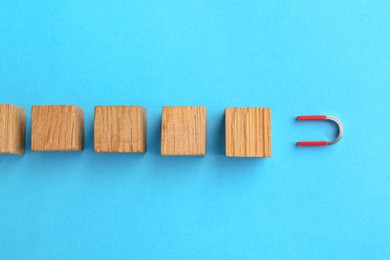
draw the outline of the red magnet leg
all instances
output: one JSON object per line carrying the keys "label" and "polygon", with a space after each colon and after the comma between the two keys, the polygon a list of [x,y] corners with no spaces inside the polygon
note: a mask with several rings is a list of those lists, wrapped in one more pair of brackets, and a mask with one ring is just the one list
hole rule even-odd
{"label": "red magnet leg", "polygon": [[324,146],[330,144],[326,141],[312,141],[314,142],[308,141],[300,141],[302,142],[297,142],[297,146]]}
{"label": "red magnet leg", "polygon": [[327,117],[322,115],[318,115],[316,116],[299,116],[298,115],[297,120],[302,120],[300,121],[305,120],[326,120],[327,118]]}

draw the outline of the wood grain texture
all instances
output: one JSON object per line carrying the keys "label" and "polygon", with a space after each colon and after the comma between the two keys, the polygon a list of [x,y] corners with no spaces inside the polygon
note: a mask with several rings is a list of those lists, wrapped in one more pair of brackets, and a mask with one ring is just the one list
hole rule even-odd
{"label": "wood grain texture", "polygon": [[162,112],[162,125],[161,148],[161,155],[206,155],[206,107],[197,107],[191,106],[177,107],[169,106],[167,107],[163,107]]}
{"label": "wood grain texture", "polygon": [[84,146],[84,119],[83,110],[79,107],[68,105],[51,105],[47,106],[32,106],[32,126],[31,149],[34,151],[75,151],[82,150]]}
{"label": "wood grain texture", "polygon": [[140,106],[95,106],[94,127],[94,148],[95,152],[126,152],[130,153],[139,152],[146,152],[146,109]]}
{"label": "wood grain texture", "polygon": [[225,108],[225,134],[226,156],[235,157],[271,157],[272,154],[271,149],[271,108]]}
{"label": "wood grain texture", "polygon": [[7,104],[0,104],[0,153],[15,154],[24,154],[25,148],[25,139],[26,117],[26,113],[24,109],[13,105]]}

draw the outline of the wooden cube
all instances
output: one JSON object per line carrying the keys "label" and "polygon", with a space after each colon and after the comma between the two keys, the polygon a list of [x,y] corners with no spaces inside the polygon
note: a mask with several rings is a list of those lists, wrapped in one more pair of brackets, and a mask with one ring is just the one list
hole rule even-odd
{"label": "wooden cube", "polygon": [[163,107],[162,112],[162,125],[161,148],[161,155],[205,155],[206,151],[206,107],[197,107],[191,106],[179,107],[169,106],[167,107]]}
{"label": "wooden cube", "polygon": [[95,152],[118,152],[137,153],[146,151],[146,110],[140,106],[95,106],[94,127],[94,148]]}
{"label": "wooden cube", "polygon": [[31,149],[34,151],[75,151],[82,150],[84,145],[84,121],[83,110],[79,107],[68,105],[51,105],[47,106],[32,106],[32,126]]}
{"label": "wooden cube", "polygon": [[24,154],[25,146],[25,134],[26,118],[26,114],[24,109],[13,105],[7,104],[0,104],[0,153],[15,154]]}
{"label": "wooden cube", "polygon": [[271,108],[225,108],[225,129],[226,135],[225,134],[226,156],[233,157],[271,157]]}

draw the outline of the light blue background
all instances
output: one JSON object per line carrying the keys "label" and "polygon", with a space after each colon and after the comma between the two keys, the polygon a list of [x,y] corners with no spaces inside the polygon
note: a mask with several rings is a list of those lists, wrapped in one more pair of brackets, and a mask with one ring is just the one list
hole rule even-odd
{"label": "light blue background", "polygon": [[[390,130],[390,2],[369,0],[273,1],[233,1],[229,0],[157,1],[134,0],[92,1],[3,0],[0,4],[0,103],[12,103],[25,108],[28,114],[27,147],[25,156],[0,155],[0,259],[7,259],[246,259],[390,259],[390,253]],[[141,105],[147,108],[148,140],[146,155],[93,153],[93,111],[94,105]],[[72,104],[85,108],[85,151],[71,153],[33,153],[30,148],[31,105]],[[272,107],[273,156],[269,159],[239,159],[224,157],[224,108],[233,106]],[[207,107],[207,157],[163,157],[159,155],[161,111],[163,105],[203,105]],[[335,134],[334,125],[324,122],[295,122],[296,115],[322,114],[338,116],[345,125],[345,137],[335,146],[316,148],[298,148],[293,144],[299,140],[331,139]]]}

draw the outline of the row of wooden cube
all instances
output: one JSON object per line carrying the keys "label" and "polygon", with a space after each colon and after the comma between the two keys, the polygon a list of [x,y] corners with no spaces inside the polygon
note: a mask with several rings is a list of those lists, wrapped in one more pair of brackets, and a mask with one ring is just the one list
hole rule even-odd
{"label": "row of wooden cube", "polygon": [[[139,106],[96,106],[94,120],[94,151],[99,152],[146,152],[146,110]],[[84,145],[84,123],[83,110],[79,107],[67,105],[53,105],[49,106],[32,106],[31,150],[36,151],[73,151],[82,150]],[[271,157],[271,112],[269,108],[225,108],[225,135],[226,155],[234,157]],[[162,109],[161,150],[161,155],[206,155],[206,108],[193,106],[169,106]],[[0,153],[24,154],[26,116],[25,109],[12,105],[0,105]]]}

